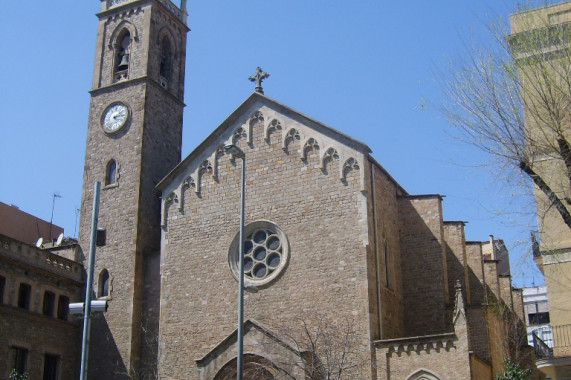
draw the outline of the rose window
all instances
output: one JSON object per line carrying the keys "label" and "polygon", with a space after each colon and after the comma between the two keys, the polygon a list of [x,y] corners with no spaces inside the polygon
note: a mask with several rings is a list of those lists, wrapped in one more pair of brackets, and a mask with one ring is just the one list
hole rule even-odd
{"label": "rose window", "polygon": [[[257,285],[262,285],[268,283],[278,275],[286,265],[288,258],[288,247],[287,240],[284,233],[276,226],[269,222],[259,221],[261,222],[255,222],[245,227],[243,252],[244,258],[244,277],[247,282]],[[238,245],[239,235],[234,238],[229,254],[229,259],[231,268],[236,278],[238,274],[238,256],[239,258]]]}

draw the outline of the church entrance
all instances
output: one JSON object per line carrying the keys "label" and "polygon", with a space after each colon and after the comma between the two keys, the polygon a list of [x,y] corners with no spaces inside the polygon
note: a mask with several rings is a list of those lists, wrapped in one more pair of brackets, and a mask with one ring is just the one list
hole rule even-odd
{"label": "church entrance", "polygon": [[[243,380],[276,380],[275,370],[268,360],[255,355],[244,355],[243,372]],[[214,378],[213,380],[234,380],[237,376],[237,360],[233,359],[222,368]]]}

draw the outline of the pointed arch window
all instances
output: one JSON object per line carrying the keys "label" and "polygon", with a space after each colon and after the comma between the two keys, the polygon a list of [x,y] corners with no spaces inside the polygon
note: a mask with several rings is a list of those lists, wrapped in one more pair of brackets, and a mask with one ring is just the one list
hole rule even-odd
{"label": "pointed arch window", "polygon": [[130,61],[130,56],[131,36],[129,31],[126,28],[118,37],[115,49],[116,53],[115,60],[115,80],[117,81],[127,79]]}
{"label": "pointed arch window", "polygon": [[107,297],[109,296],[109,282],[110,278],[109,273],[107,269],[103,269],[100,274],[99,276],[98,287],[98,298]]}
{"label": "pointed arch window", "polygon": [[171,79],[172,65],[172,51],[170,39],[166,35],[162,37],[161,44],[160,67],[160,76],[168,81]]}
{"label": "pointed arch window", "polygon": [[440,380],[440,378],[433,373],[429,371],[424,369],[420,369],[406,378],[406,380]]}
{"label": "pointed arch window", "polygon": [[117,183],[117,164],[115,160],[111,159],[107,164],[105,180],[105,185],[113,185]]}

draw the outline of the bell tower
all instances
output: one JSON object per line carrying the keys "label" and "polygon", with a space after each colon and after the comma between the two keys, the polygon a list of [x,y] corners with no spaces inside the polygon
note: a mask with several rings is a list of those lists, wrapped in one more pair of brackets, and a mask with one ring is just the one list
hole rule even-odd
{"label": "bell tower", "polygon": [[180,162],[181,147],[187,24],[186,0],[181,0],[178,5],[169,0],[101,0],[101,8],[97,14],[98,24],[88,124],[83,184],[79,241],[83,251],[87,255],[89,244],[94,181],[102,182],[98,227],[104,229],[105,243],[96,249],[96,262],[94,270],[94,286],[96,297],[109,299],[108,312],[93,317],[90,348],[89,377],[105,379],[151,378],[156,368],[160,280],[159,268],[160,234],[160,205],[155,185]]}

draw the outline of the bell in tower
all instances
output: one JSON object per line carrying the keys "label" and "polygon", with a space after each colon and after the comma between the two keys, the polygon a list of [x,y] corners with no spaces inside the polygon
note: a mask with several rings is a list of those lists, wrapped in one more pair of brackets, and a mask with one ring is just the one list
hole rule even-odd
{"label": "bell in tower", "polygon": [[[155,185],[180,162],[184,100],[184,69],[187,27],[185,7],[178,7],[170,0],[102,0],[100,11],[96,14],[99,20],[91,94],[90,114],[87,135],[79,242],[82,251],[87,252],[89,247],[93,198],[93,181],[103,182],[99,207],[98,225],[106,230],[106,245],[98,247],[94,269],[95,289],[102,289],[98,296],[106,297],[110,307],[106,313],[93,321],[90,342],[89,378],[127,380],[133,378],[146,378],[157,370],[160,276],[160,254],[161,232],[160,219],[156,213],[158,200]],[[164,76],[169,86],[163,86],[161,80]]]}

